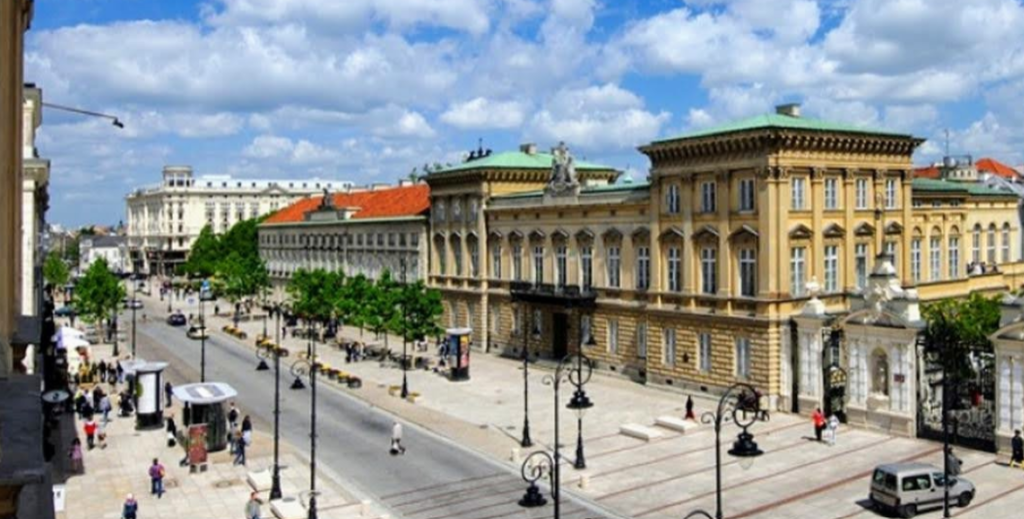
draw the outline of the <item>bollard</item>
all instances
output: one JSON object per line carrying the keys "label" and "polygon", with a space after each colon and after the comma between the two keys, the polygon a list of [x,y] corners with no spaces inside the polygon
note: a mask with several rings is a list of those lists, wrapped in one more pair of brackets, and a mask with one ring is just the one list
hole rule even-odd
{"label": "bollard", "polygon": [[518,448],[512,448],[511,451],[510,457],[510,461],[514,464],[518,465],[520,462],[520,449]]}
{"label": "bollard", "polygon": [[371,500],[361,500],[361,506],[360,515],[364,517],[368,517],[371,513]]}
{"label": "bollard", "polygon": [[586,489],[589,485],[589,475],[584,474],[580,476],[579,484],[579,488],[582,489]]}

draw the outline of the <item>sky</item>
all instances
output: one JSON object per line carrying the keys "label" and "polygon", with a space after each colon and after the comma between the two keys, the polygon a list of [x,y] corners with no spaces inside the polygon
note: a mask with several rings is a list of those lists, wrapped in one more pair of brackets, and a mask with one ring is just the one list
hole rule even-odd
{"label": "sky", "polygon": [[479,144],[499,152],[531,141],[545,150],[564,140],[578,158],[611,165],[641,181],[650,165],[635,147],[659,138],[763,113],[784,102],[801,102],[804,116],[910,133],[927,139],[914,158],[921,165],[941,158],[948,138],[951,153],[991,156],[1013,165],[1024,161],[1024,0],[79,0],[36,0],[35,18],[26,38],[26,80],[42,88],[45,101],[113,114],[126,124],[119,130],[106,121],[46,109],[36,144],[41,156],[51,159],[50,221],[66,225],[113,224],[124,218],[124,196],[136,187],[158,183],[164,164],[191,164],[197,174],[227,174],[242,178],[328,178],[363,183],[396,181],[425,164],[456,163]]}

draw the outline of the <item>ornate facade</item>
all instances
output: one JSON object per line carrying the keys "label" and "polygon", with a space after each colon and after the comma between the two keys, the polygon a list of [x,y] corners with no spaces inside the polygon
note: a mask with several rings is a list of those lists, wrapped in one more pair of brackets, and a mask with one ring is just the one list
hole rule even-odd
{"label": "ornate facade", "polygon": [[[922,300],[965,295],[971,290],[1001,290],[1010,282],[1003,272],[1016,269],[1017,256],[1003,256],[1003,249],[1020,247],[1014,195],[948,181],[914,182],[911,158],[920,138],[802,119],[792,106],[779,112],[642,146],[652,165],[648,183],[614,182],[620,173],[608,167],[574,162],[562,146],[545,155],[526,145],[519,151],[488,156],[431,174],[431,284],[444,292],[446,326],[471,326],[475,344],[517,356],[527,344],[531,351],[556,358],[581,344],[599,366],[650,383],[712,392],[742,379],[764,389],[775,407],[797,410],[802,361],[810,370],[822,363],[799,355],[798,324],[792,319],[811,298],[806,286],[818,284],[824,313],[842,315],[861,303],[877,255],[889,254],[899,286],[915,289]],[[996,254],[983,270],[968,271],[976,246],[985,261],[993,246]]]}

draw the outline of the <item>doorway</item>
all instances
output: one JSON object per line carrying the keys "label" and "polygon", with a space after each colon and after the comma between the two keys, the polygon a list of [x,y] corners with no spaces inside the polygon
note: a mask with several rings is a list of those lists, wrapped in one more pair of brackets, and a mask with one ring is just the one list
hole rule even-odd
{"label": "doorway", "polygon": [[552,327],[552,351],[553,359],[558,361],[565,357],[568,353],[568,315],[564,313],[554,313]]}

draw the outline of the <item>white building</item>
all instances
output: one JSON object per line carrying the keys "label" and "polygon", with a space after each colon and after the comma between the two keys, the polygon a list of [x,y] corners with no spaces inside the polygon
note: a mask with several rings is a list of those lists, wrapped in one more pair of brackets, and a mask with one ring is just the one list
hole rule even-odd
{"label": "white building", "polygon": [[387,269],[396,281],[402,281],[403,271],[406,281],[411,283],[425,278],[428,266],[428,241],[429,187],[424,184],[404,184],[397,187],[376,186],[367,190],[348,193],[333,193],[325,200],[323,196],[302,200],[273,215],[259,226],[259,250],[269,272],[275,298],[283,298],[285,286],[292,273],[301,268],[340,271],[350,276],[362,274],[371,279],[376,279]]}
{"label": "white building", "polygon": [[42,91],[29,83],[24,89],[23,114],[23,146],[22,209],[21,288],[21,315],[32,316],[41,315],[42,293],[43,284],[42,267],[44,255],[41,245],[41,237],[45,227],[45,215],[49,202],[48,185],[51,162],[47,159],[41,159],[35,145],[35,133],[42,121]]}
{"label": "white building", "polygon": [[84,274],[92,264],[101,258],[105,259],[111,272],[119,274],[130,272],[131,266],[126,247],[126,238],[122,236],[110,235],[112,236],[91,235],[93,236],[81,236],[79,242],[80,251],[79,266],[79,274]]}
{"label": "white building", "polygon": [[165,166],[162,184],[137,189],[126,197],[128,247],[132,262],[137,265],[139,272],[166,275],[172,274],[175,266],[185,261],[188,252],[204,226],[209,225],[218,234],[226,231],[237,222],[261,216],[287,206],[297,199],[328,190],[333,191],[351,189],[351,182],[313,178],[307,179],[267,180],[233,178],[225,175],[194,176],[190,166]]}

